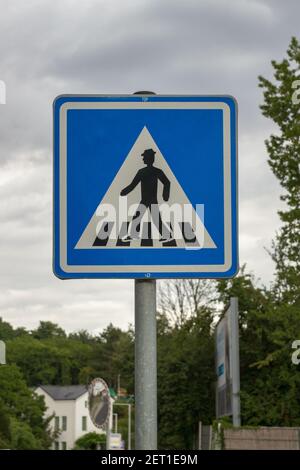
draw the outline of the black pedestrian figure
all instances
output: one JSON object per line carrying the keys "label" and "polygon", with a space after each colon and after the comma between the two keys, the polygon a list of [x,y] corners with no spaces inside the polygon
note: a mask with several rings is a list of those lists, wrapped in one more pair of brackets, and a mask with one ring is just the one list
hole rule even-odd
{"label": "black pedestrian figure", "polygon": [[121,191],[121,196],[125,196],[131,192],[140,182],[141,186],[141,200],[132,221],[128,235],[123,238],[124,241],[129,241],[133,239],[139,239],[140,225],[143,216],[148,209],[149,209],[151,217],[161,236],[160,241],[165,242],[171,240],[170,230],[163,223],[159,209],[157,196],[158,182],[159,180],[163,185],[163,191],[162,196],[164,201],[168,201],[170,193],[170,181],[161,169],[153,166],[156,152],[152,149],[146,149],[141,155],[146,166],[146,167],[139,170],[130,184]]}

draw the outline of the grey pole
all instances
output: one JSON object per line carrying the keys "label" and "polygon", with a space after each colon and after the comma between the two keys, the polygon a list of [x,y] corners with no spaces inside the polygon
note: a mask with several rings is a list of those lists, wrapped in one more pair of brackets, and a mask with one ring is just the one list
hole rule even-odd
{"label": "grey pole", "polygon": [[140,280],[135,280],[135,412],[135,448],[139,450],[157,450],[157,358],[156,335],[156,280],[142,279]]}
{"label": "grey pole", "polygon": [[241,426],[240,407],[240,371],[239,348],[239,334],[238,311],[238,298],[232,297],[230,300],[230,312],[231,350],[231,360],[232,382],[232,406],[233,426],[237,427]]}
{"label": "grey pole", "polygon": [[198,450],[202,450],[202,423],[203,422],[199,421],[198,426]]}
{"label": "grey pole", "polygon": [[110,417],[107,422],[106,429],[106,450],[110,450]]}
{"label": "grey pole", "polygon": [[131,404],[129,404],[128,407],[128,450],[131,450]]}

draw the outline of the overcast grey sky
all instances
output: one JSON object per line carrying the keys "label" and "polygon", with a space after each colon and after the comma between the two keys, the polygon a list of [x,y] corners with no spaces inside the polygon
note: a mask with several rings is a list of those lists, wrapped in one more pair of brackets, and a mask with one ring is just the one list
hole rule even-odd
{"label": "overcast grey sky", "polygon": [[52,104],[55,96],[64,93],[130,93],[142,89],[152,90],[161,94],[231,94],[237,98],[239,105],[240,260],[264,282],[270,283],[274,267],[264,248],[269,246],[280,223],[276,212],[280,205],[279,200],[280,189],[266,162],[267,158],[264,142],[274,128],[260,113],[261,92],[257,85],[257,75],[262,74],[271,78],[271,59],[282,60],[292,35],[299,35],[300,4],[298,0],[96,0],[0,0],[0,79],[5,81],[7,88],[7,104],[0,107],[0,316],[13,324],[34,328],[41,319],[57,322],[69,331],[84,328],[97,332],[110,323],[126,328],[133,320],[133,281],[119,280],[91,280],[59,281],[52,273]]}

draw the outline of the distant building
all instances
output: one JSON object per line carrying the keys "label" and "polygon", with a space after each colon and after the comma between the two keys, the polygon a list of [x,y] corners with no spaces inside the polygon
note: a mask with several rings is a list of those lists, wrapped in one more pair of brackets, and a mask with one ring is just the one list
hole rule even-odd
{"label": "distant building", "polygon": [[34,391],[39,395],[44,397],[47,408],[46,416],[55,415],[50,424],[53,430],[59,430],[60,432],[53,445],[53,450],[71,450],[74,446],[77,439],[83,435],[90,432],[105,433],[102,430],[94,426],[89,416],[88,403],[88,391],[86,385],[71,385],[67,386],[45,385],[41,385]]}

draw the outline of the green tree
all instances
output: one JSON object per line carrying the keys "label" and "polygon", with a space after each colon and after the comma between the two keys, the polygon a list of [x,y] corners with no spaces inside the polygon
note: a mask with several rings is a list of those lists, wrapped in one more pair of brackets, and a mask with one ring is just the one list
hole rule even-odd
{"label": "green tree", "polygon": [[13,327],[7,322],[3,321],[2,317],[0,317],[0,340],[6,341],[13,338],[15,336]]}
{"label": "green tree", "polygon": [[292,426],[300,426],[300,404],[299,389],[300,383],[299,366],[293,365],[291,359],[292,351],[291,346],[295,338],[300,337],[300,319],[298,308],[294,305],[274,302],[272,293],[262,287],[258,287],[253,276],[247,273],[242,269],[238,277],[231,280],[223,280],[219,282],[220,301],[225,305],[229,302],[230,297],[236,296],[239,300],[240,356],[241,396],[241,416],[243,425]]}
{"label": "green tree", "polygon": [[88,344],[92,344],[96,342],[96,340],[95,336],[94,336],[86,330],[83,329],[76,332],[72,333],[71,332],[68,336],[69,339],[79,341],[82,343]]}
{"label": "green tree", "polygon": [[215,404],[214,383],[215,379],[214,364],[214,351],[213,326],[214,310],[212,301],[216,293],[213,285],[201,280],[165,281],[162,286],[163,292],[160,291],[158,323],[158,406],[159,434],[158,438],[159,448],[170,449],[190,449],[194,448],[199,421],[208,424],[212,422],[214,416]]}
{"label": "green tree", "polygon": [[124,331],[110,324],[97,338],[97,342],[93,349],[93,354],[90,365],[94,368],[95,374],[103,378],[107,381],[108,385],[113,387],[117,390],[118,375],[120,375],[122,388],[127,389],[128,393],[133,393],[134,383],[133,384],[134,370],[134,336],[131,327],[128,331]]}
{"label": "green tree", "polygon": [[39,384],[58,384],[62,385],[73,384],[78,384],[82,378],[81,371],[89,362],[92,351],[92,346],[77,340],[70,339],[64,336],[54,336],[43,339],[38,339],[28,335],[26,336],[21,336],[7,342],[7,357],[8,363],[14,363],[18,365],[22,371],[28,385],[35,386]]}
{"label": "green tree", "polygon": [[214,415],[214,343],[211,329],[212,313],[207,311],[207,318],[202,314],[197,314],[185,322],[180,328],[174,326],[169,332],[158,337],[158,407],[159,429],[159,447],[170,449],[189,449],[193,448],[199,421],[208,424],[212,422]]}
{"label": "green tree", "polygon": [[9,415],[2,400],[0,400],[0,449],[7,449],[10,447],[11,435],[11,431],[10,420]]}
{"label": "green tree", "polygon": [[34,338],[39,339],[45,339],[61,337],[66,337],[66,335],[65,331],[56,324],[53,323],[49,321],[41,321],[38,328],[37,329],[32,331],[32,334]]}
{"label": "green tree", "polygon": [[5,321],[0,316],[0,340],[7,341],[14,338],[25,335],[29,334],[27,330],[25,328],[21,327],[14,329],[12,325]]}
{"label": "green tree", "polygon": [[17,450],[32,450],[30,449],[39,450],[43,450],[43,446],[39,439],[35,436],[30,427],[28,423],[20,421],[15,418],[11,418],[10,426],[11,432],[11,438],[10,449]]}
{"label": "green tree", "polygon": [[[4,443],[6,448],[17,449],[46,449],[50,447],[53,438],[49,430],[49,419],[45,419],[44,416],[46,409],[43,398],[38,396],[31,390],[27,386],[19,369],[15,365],[0,366],[0,420],[1,424],[0,435],[4,437]],[[9,417],[9,427],[7,419]]]}
{"label": "green tree", "polygon": [[105,434],[101,434],[94,432],[89,432],[91,433],[87,433],[76,440],[74,450],[97,450],[100,446],[100,449],[105,449],[106,447],[106,436]]}
{"label": "green tree", "polygon": [[[279,212],[282,222],[282,226],[273,243],[272,255],[276,265],[277,280],[274,290],[279,300],[300,304],[300,284],[299,280],[300,264],[300,138],[300,105],[299,101],[300,53],[300,44],[293,36],[287,51],[287,57],[280,62],[272,61],[274,72],[274,81],[259,76],[259,85],[263,90],[264,102],[261,107],[263,115],[273,120],[276,125],[276,134],[271,135],[266,144],[269,157],[269,164],[274,174],[278,179],[285,192],[280,198],[286,203],[286,209]],[[294,87],[298,87],[298,91]]]}

